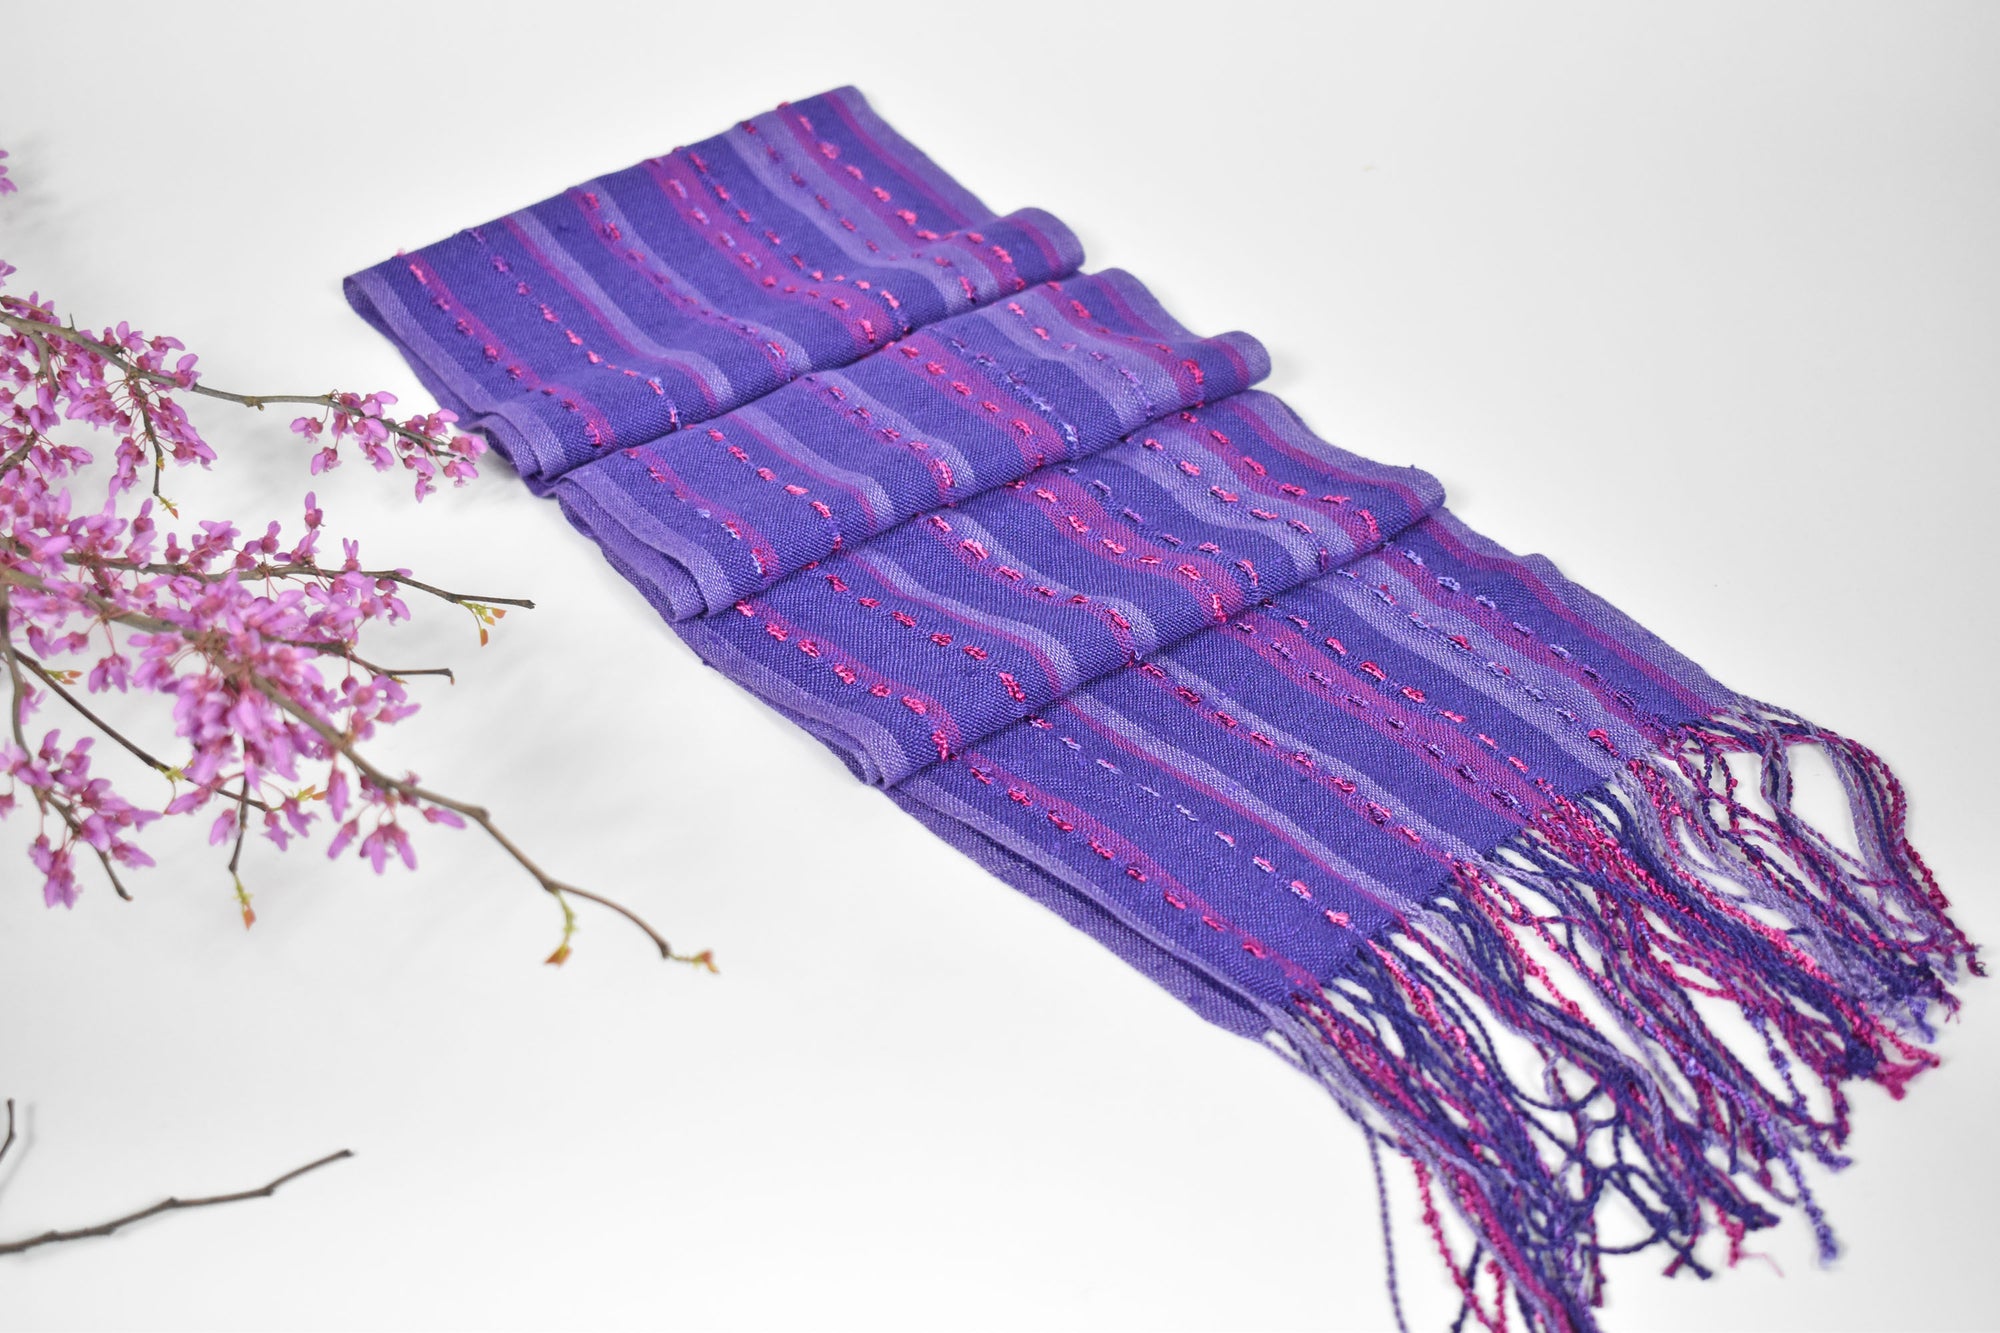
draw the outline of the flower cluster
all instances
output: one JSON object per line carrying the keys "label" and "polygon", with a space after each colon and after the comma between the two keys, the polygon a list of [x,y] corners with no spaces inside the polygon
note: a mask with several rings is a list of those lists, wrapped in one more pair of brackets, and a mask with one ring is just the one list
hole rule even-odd
{"label": "flower cluster", "polygon": [[[232,522],[200,522],[185,533],[163,529],[158,479],[166,466],[215,460],[179,396],[203,390],[195,360],[178,341],[120,325],[90,333],[63,326],[43,298],[0,293],[0,660],[13,693],[0,746],[0,816],[31,804],[43,821],[30,852],[51,907],[76,902],[79,857],[94,857],[122,894],[118,868],[153,865],[137,838],[155,820],[219,808],[209,838],[237,849],[252,826],[281,849],[324,817],[333,824],[332,856],[353,846],[379,871],[393,858],[414,866],[406,820],[464,826],[461,810],[371,766],[357,747],[414,710],[400,676],[359,656],[363,626],[408,618],[409,570],[364,570],[355,542],[340,542],[339,558],[322,557],[322,515],[311,493],[292,537],[275,521],[248,535]],[[441,477],[469,481],[483,444],[453,430],[450,411],[392,421],[390,394],[325,394],[320,415],[300,418],[293,429],[320,443],[312,471],[337,463],[344,443],[377,468],[408,467],[421,499]],[[52,697],[76,726],[113,740],[173,784],[165,809],[145,809],[93,772],[91,735],[66,742],[63,726],[30,738],[30,717]],[[98,716],[87,695],[163,696],[183,753],[167,764]],[[111,434],[109,463],[57,430],[66,423]],[[148,471],[153,493],[129,504]]]}
{"label": "flower cluster", "polygon": [[[379,871],[391,858],[413,865],[408,820],[463,826],[466,808],[375,768],[358,747],[414,710],[401,675],[362,658],[359,641],[368,624],[408,619],[405,591],[418,586],[490,616],[497,608],[414,583],[406,569],[365,570],[351,540],[331,559],[322,552],[322,514],[310,492],[291,536],[274,520],[249,533],[228,521],[201,521],[185,532],[162,527],[174,512],[158,489],[167,466],[208,465],[216,456],[184,408],[183,397],[201,394],[259,405],[270,400],[209,390],[181,342],[119,325],[90,333],[60,324],[48,301],[0,293],[0,661],[12,694],[0,747],[0,815],[32,805],[42,822],[30,852],[49,904],[72,905],[79,891],[78,858],[94,856],[122,894],[119,869],[152,864],[138,838],[154,820],[209,811],[211,841],[232,845],[231,874],[252,828],[281,849],[326,818],[334,856],[352,846]],[[319,415],[299,418],[293,430],[317,444],[313,472],[338,464],[345,445],[375,468],[412,470],[420,500],[444,477],[459,485],[474,477],[481,442],[452,430],[448,411],[393,420],[390,395],[329,394],[315,400]],[[163,809],[132,800],[92,769],[93,736],[67,739],[63,724],[31,737],[30,717],[52,698],[72,726],[113,740],[173,784]],[[87,695],[162,695],[181,752],[168,764],[104,719]],[[85,426],[110,437],[109,457],[57,432]]]}
{"label": "flower cluster", "polygon": [[434,492],[439,475],[459,486],[476,475],[474,462],[483,446],[473,437],[451,431],[456,414],[441,410],[408,419],[398,427],[389,421],[386,410],[398,401],[394,395],[380,392],[363,396],[351,393],[331,394],[333,405],[323,417],[300,416],[291,423],[292,430],[310,443],[321,446],[310,461],[313,475],[339,464],[341,443],[351,440],[357,450],[378,471],[388,471],[398,462],[416,474],[416,497],[420,500]]}
{"label": "flower cluster", "polygon": [[[392,860],[414,868],[412,824],[478,825],[560,905],[564,927],[551,964],[568,958],[578,898],[609,908],[643,931],[664,957],[714,968],[709,953],[680,956],[641,918],[615,901],[552,878],[496,827],[487,811],[378,768],[364,749],[373,736],[416,711],[404,682],[449,668],[383,668],[359,651],[366,627],[409,619],[408,594],[440,599],[472,614],[483,646],[493,625],[522,599],[465,595],[427,584],[401,568],[364,568],[354,541],[328,553],[315,494],[305,494],[300,523],[203,521],[186,530],[160,485],[167,469],[216,461],[184,405],[199,397],[260,409],[281,404],[306,407],[290,429],[314,448],[309,469],[315,476],[356,454],[379,473],[400,468],[414,475],[416,499],[473,480],[484,445],[441,410],[396,419],[393,394],[244,395],[203,383],[196,358],[175,338],[146,335],[124,323],[89,331],[59,321],[52,302],[3,290],[14,269],[0,261],[0,681],[8,690],[0,741],[0,818],[32,808],[40,823],[29,851],[49,906],[75,904],[80,862],[93,858],[122,898],[121,870],[154,864],[139,839],[156,820],[206,818],[211,844],[230,846],[228,869],[246,927],[256,919],[238,869],[252,830],[280,850],[327,827],[329,857],[352,851],[380,873]],[[158,809],[92,769],[98,741],[109,741],[171,784]],[[107,695],[172,733],[173,763],[158,757],[107,709]],[[61,719],[34,737],[30,718],[47,705]],[[78,441],[109,438],[109,456]],[[15,189],[0,164],[0,195]]]}

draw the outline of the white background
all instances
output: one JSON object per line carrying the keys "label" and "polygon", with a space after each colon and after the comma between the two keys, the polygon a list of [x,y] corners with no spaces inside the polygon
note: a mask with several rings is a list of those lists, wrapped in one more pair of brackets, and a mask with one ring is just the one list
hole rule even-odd
{"label": "white background", "polygon": [[[1913,791],[1915,832],[1975,937],[1996,944],[1994,523],[2000,519],[2000,6],[1931,3],[1464,7],[1036,4],[139,6],[0,4],[0,139],[23,193],[0,203],[0,253],[77,318],[181,335],[217,385],[260,392],[416,386],[393,352],[341,303],[341,275],[792,98],[846,82],[992,205],[1045,205],[1077,227],[1095,266],[1129,267],[1195,329],[1248,328],[1274,351],[1273,387],[1337,443],[1438,472],[1463,517],[1519,551],[1540,550],[1725,679],[1879,747]],[[0,830],[0,1091],[21,1099],[26,1137],[0,1171],[0,1237],[93,1221],[163,1195],[244,1187],[340,1145],[359,1156],[262,1200],[0,1262],[0,1322],[12,1327],[1383,1328],[1389,1320],[1366,1154],[1327,1098],[1257,1046],[1209,1029],[1089,941],[964,861],[685,651],[589,545],[495,465],[477,486],[413,508],[401,482],[348,468],[318,485],[331,530],[454,588],[535,597],[482,651],[462,615],[430,606],[382,652],[458,665],[387,751],[440,787],[486,802],[547,866],[638,906],[683,946],[716,948],[721,977],[663,965],[609,917],[590,915],[570,966],[546,969],[554,909],[476,834],[427,836],[415,876],[257,849],[247,871],[261,920],[242,930],[219,858],[196,837],[162,840],[129,905],[93,883],[73,912],[47,912],[24,859],[25,819]],[[1905,1103],[1859,1091],[1855,1168],[1818,1185],[1850,1252],[1823,1272],[1794,1220],[1721,1281],[1661,1280],[1659,1255],[1611,1262],[1611,1330],[1994,1328],[2000,1004],[1979,984]],[[172,482],[188,516],[296,516],[305,458],[277,421],[220,408],[204,417],[224,463]],[[1405,1226],[1403,1278],[1417,1328],[1448,1316],[1438,1270]]]}

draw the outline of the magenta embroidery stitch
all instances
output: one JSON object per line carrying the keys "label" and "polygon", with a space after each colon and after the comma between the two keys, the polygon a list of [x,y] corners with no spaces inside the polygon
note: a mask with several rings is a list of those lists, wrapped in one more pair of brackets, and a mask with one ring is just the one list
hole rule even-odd
{"label": "magenta embroidery stitch", "polygon": [[[561,506],[703,658],[805,728],[939,836],[1101,941],[1210,1021],[1277,1046],[1415,1174],[1429,1231],[1470,1318],[1488,1329],[1590,1330],[1602,1298],[1601,1255],[1657,1245],[1698,1274],[1792,1206],[1835,1248],[1802,1168],[1844,1165],[1848,1081],[1871,1078],[1895,1094],[1936,1059],[1924,1046],[1976,955],[1906,833],[1903,788],[1874,753],[1781,709],[1738,695],[1539,557],[1508,553],[1453,517],[1434,478],[1334,449],[1257,384],[1269,361],[1253,337],[1188,333],[1127,273],[1086,273],[1069,229],[1034,209],[997,217],[844,89],[796,103],[348,278],[353,306],[402,349],[425,384]],[[1790,798],[1798,746],[1830,761],[1846,793],[1855,851],[1803,821]],[[1756,1039],[1743,1051],[1712,1029],[1701,1002],[1733,1004]],[[1611,1200],[1639,1219],[1637,1235],[1599,1230]],[[1475,1237],[1469,1254],[1453,1252],[1445,1208]]]}

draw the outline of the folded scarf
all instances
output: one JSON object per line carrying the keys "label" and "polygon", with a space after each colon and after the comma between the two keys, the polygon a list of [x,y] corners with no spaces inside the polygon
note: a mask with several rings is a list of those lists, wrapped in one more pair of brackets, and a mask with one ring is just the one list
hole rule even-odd
{"label": "folded scarf", "polygon": [[[1785,711],[1736,694],[1539,556],[1514,556],[1453,517],[1431,475],[1367,461],[1325,443],[1258,383],[1269,359],[1247,334],[1197,338],[1124,272],[1082,273],[1077,239],[1045,212],[994,214],[882,121],[851,88],[798,102],[349,277],[349,301],[399,346],[422,381],[588,535],[703,659],[791,718],[938,835],[1095,937],[1211,1022],[1268,1044],[1326,1088],[1371,1139],[1406,1156],[1465,1313],[1496,1328],[1516,1306],[1531,1329],[1588,1330],[1602,1298],[1601,1255],[1663,1245],[1673,1267],[1705,1272],[1710,1233],[1727,1259],[1790,1204],[1834,1247],[1801,1168],[1842,1165],[1847,1080],[1872,1079],[1894,1092],[1936,1059],[1923,1046],[1974,951],[1906,835],[1904,792],[1875,753]],[[1818,749],[1843,782],[1853,829],[1829,837],[1793,811],[1790,765],[1797,746]]]}

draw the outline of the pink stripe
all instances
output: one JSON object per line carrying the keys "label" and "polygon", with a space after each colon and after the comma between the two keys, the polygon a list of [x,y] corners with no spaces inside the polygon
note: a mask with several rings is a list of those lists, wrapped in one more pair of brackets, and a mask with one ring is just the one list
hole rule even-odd
{"label": "pink stripe", "polygon": [[[1193,347],[1181,351],[1162,339],[1174,336],[1170,331],[1157,331],[1127,302],[1114,284],[1087,278],[1081,281],[1091,282],[1092,298],[1113,306],[1125,319],[1149,332],[1142,334],[1119,334],[1097,320],[1081,300],[1069,294],[1057,280],[1037,288],[1055,293],[1047,299],[1057,308],[1059,316],[1079,330],[1120,343],[1154,361],[1166,374],[1187,404],[1199,404],[1208,398],[1204,374],[1193,361]],[[1234,364],[1241,381],[1247,384],[1250,378],[1248,365],[1230,343],[1201,338],[1195,341],[1200,348],[1221,348]]]}
{"label": "pink stripe", "polygon": [[758,576],[768,581],[783,573],[783,563],[774,545],[740,515],[692,488],[664,459],[653,446],[625,451],[627,455],[644,466],[653,480],[669,487],[677,501],[706,508],[716,516],[713,520],[745,544],[750,553],[753,566],[764,565]]}
{"label": "pink stripe", "polygon": [[[1005,432],[1029,467],[1034,468],[1070,458],[1070,445],[1039,412],[1023,412],[1015,402],[1000,402],[991,396],[994,390],[987,371],[957,355],[941,337],[923,329],[898,343],[889,361],[944,399],[957,411]],[[985,404],[992,401],[998,410],[988,413]],[[969,392],[959,393],[954,384],[964,384]],[[935,372],[929,369],[932,364],[941,368]]]}
{"label": "pink stripe", "polygon": [[[901,323],[881,293],[813,277],[751,221],[740,219],[734,204],[711,197],[719,188],[705,179],[705,169],[696,169],[690,150],[643,163],[648,175],[690,231],[727,260],[730,271],[754,289],[786,303],[820,310],[849,329],[856,353],[866,353]],[[748,235],[767,254],[768,263],[725,237],[725,232],[739,240]],[[867,316],[830,305],[833,299],[862,304],[881,321],[879,326]],[[825,296],[815,282],[839,289],[830,297]]]}
{"label": "pink stripe", "polygon": [[[1163,579],[1178,590],[1187,593],[1210,618],[1219,621],[1242,610],[1248,598],[1227,566],[1201,555],[1159,545],[1109,516],[1085,489],[1067,478],[1037,476],[1001,488],[1049,522],[1054,531],[1100,560],[1143,575]],[[1108,550],[1101,542],[1109,536],[1127,548],[1123,553]],[[1073,516],[1085,526],[1081,533],[1067,520]],[[1055,498],[1053,503],[1041,499],[1041,491]],[[1157,557],[1158,564],[1143,563],[1146,557]],[[1196,571],[1191,578],[1182,567]]]}
{"label": "pink stripe", "polygon": [[[1522,804],[1515,808],[1482,801],[1482,806],[1521,820],[1520,809],[1540,810],[1547,802],[1525,771],[1517,770],[1495,751],[1488,751],[1462,731],[1442,725],[1434,712],[1413,710],[1398,692],[1386,692],[1369,676],[1300,634],[1283,621],[1253,612],[1244,619],[1255,624],[1260,634],[1238,634],[1269,665],[1304,690],[1322,689],[1346,706],[1348,714],[1437,772],[1445,787],[1477,788],[1468,794],[1476,798],[1493,789],[1504,790]],[[1462,762],[1479,776],[1469,782],[1454,770]],[[1336,684],[1320,687],[1307,673],[1316,670]],[[1446,752],[1442,758],[1423,749],[1428,741]],[[1360,705],[1346,703],[1346,695],[1362,700]]]}
{"label": "pink stripe", "polygon": [[[863,559],[850,557],[849,564],[866,572],[877,587],[902,601],[920,607],[945,620],[971,628],[988,637],[1008,643],[1034,662],[1050,685],[1052,699],[1071,687],[1064,683],[1057,665],[1031,641],[990,623],[971,619],[925,596],[920,592],[896,582],[873,564]],[[987,665],[983,669],[997,674],[999,667]]]}
{"label": "pink stripe", "polygon": [[1318,992],[1319,978],[1309,970],[1235,924],[1143,852],[1135,844],[1070,804],[1012,773],[979,751],[963,757],[976,776],[983,771],[989,778],[1054,813],[1113,854],[1111,858],[1138,869],[1145,879],[1134,879],[1135,890],[1142,882],[1161,894],[1172,893],[1190,910],[1219,923],[1223,931],[1247,946],[1256,946],[1255,958],[1272,966],[1290,985]]}
{"label": "pink stripe", "polygon": [[[839,96],[825,98],[825,104],[831,107],[836,117],[852,135],[866,145],[898,181],[908,184],[922,194],[954,224],[961,227],[975,225],[980,219],[963,214],[945,198],[937,193],[919,170],[903,163],[899,154],[889,151],[862,127]],[[777,113],[781,117],[790,114],[800,121],[805,118],[781,107]],[[871,193],[869,201],[886,209],[892,201],[875,201]]]}
{"label": "pink stripe", "polygon": [[[841,660],[827,664],[828,671],[843,665],[857,674],[855,685],[883,686],[889,692],[881,697],[898,703],[914,699],[925,709],[919,716],[936,731],[944,734],[951,752],[955,754],[963,742],[963,729],[943,703],[934,696],[880,671],[827,635],[804,628],[783,615],[763,608],[745,599],[734,606],[738,612],[783,632],[782,641],[798,647],[809,656],[814,656],[810,649],[819,649],[816,661],[830,653]],[[766,628],[767,637],[778,638]]]}
{"label": "pink stripe", "polygon": [[600,448],[615,447],[617,440],[605,415],[585,396],[567,385],[544,381],[530,368],[515,358],[505,345],[451,290],[434,270],[416,255],[407,255],[405,260],[412,275],[426,291],[437,309],[455,315],[460,332],[479,339],[483,350],[492,349],[494,359],[505,362],[507,371],[529,392],[540,391],[567,409],[579,412],[584,418],[589,442]]}
{"label": "pink stripe", "polygon": [[[1222,462],[1240,487],[1297,514],[1302,513],[1321,520],[1329,520],[1352,543],[1346,560],[1385,544],[1387,530],[1368,510],[1343,505],[1313,508],[1314,499],[1288,496],[1268,474],[1255,471],[1249,459],[1219,430],[1203,428],[1199,419],[1191,416],[1187,423],[1196,429],[1195,446],[1199,451]],[[1358,489],[1376,486],[1370,479],[1334,472],[1331,476]],[[1405,511],[1419,515],[1424,509],[1419,506]],[[1321,554],[1332,555],[1322,546]]]}
{"label": "pink stripe", "polygon": [[[916,224],[898,210],[893,193],[887,200],[876,196],[868,182],[838,167],[826,156],[807,116],[788,105],[774,113],[807,158],[813,175],[830,184],[834,191],[860,205],[862,211],[894,232],[899,228],[910,228],[912,244],[954,245],[982,268],[994,290],[1025,288],[1026,282],[1013,272],[1013,264],[999,261],[982,242],[972,242],[964,229],[972,220],[961,218],[957,210],[935,196],[934,192],[922,181],[897,172],[898,181],[912,186],[943,214],[951,229],[931,239],[915,234]],[[803,185],[834,219],[834,225],[858,232],[851,220],[840,216],[824,193]],[[975,292],[967,292],[967,307],[980,304]],[[805,176],[805,172],[793,167],[795,174]],[[1004,280],[1011,275],[1011,286]]]}
{"label": "pink stripe", "polygon": [[[960,624],[971,626],[1010,644],[1035,662],[1049,686],[1051,699],[1076,686],[1065,680],[1059,667],[1033,640],[988,623],[968,618],[912,593],[897,589],[897,595],[926,606]],[[947,529],[939,529],[927,522],[917,525],[924,535],[951,547],[955,558],[976,568],[986,578],[1007,585],[1009,591],[1026,591],[998,573],[999,560],[991,562],[964,550],[961,541]],[[864,565],[883,587],[894,587],[870,566]]]}
{"label": "pink stripe", "polygon": [[[1387,901],[1331,866],[1281,828],[1273,824],[1231,796],[1099,722],[1066,701],[1062,707],[1088,729],[1123,753],[1169,775],[1174,781],[1220,805],[1290,849],[1334,884],[1335,888],[1396,915]],[[1381,833],[1380,826],[1367,816],[1361,798],[1351,798],[1332,787],[1345,806],[1367,825],[1367,831]],[[1453,863],[1451,856],[1427,842],[1416,845],[1423,855],[1448,869]],[[1174,688],[1170,680],[1160,679],[1155,684],[1170,691]]]}
{"label": "pink stripe", "polygon": [[[1351,480],[1352,476],[1328,460],[1301,449],[1279,435],[1262,415],[1248,404],[1239,404],[1232,401],[1215,405],[1217,410],[1225,410],[1249,426],[1258,439],[1285,457],[1321,475],[1342,480]],[[1434,511],[1437,502],[1390,476],[1369,480],[1367,484],[1390,490],[1403,500],[1407,513],[1419,517]],[[1277,402],[1267,395],[1258,395],[1268,401]]]}
{"label": "pink stripe", "polygon": [[[700,321],[713,325],[748,343],[774,366],[779,381],[788,381],[794,374],[781,345],[776,343],[777,332],[755,321],[727,316],[688,292],[680,291],[669,273],[654,266],[637,244],[639,237],[626,237],[601,218],[595,192],[578,187],[566,194],[585,216],[587,228],[614,258],[636,272],[662,293]],[[621,249],[618,242],[626,240],[633,242]]]}
{"label": "pink stripe", "polygon": [[[1616,657],[1639,670],[1701,716],[1713,706],[1645,658],[1631,653],[1618,641],[1603,634],[1575,614],[1519,560],[1483,557],[1460,544],[1443,524],[1428,524],[1425,530],[1456,558],[1475,568],[1501,571],[1527,588],[1541,604],[1585,638],[1612,651]],[[1435,574],[1422,578],[1415,572],[1423,567],[1398,568],[1399,561],[1384,561],[1392,574],[1428,603],[1473,620],[1501,643],[1518,642],[1520,637],[1509,618],[1479,605],[1471,595],[1451,594],[1436,583]],[[1610,698],[1610,685],[1592,681],[1582,674],[1581,663],[1565,661],[1549,651],[1541,662],[1609,706],[1609,710],[1632,718],[1635,725],[1656,725]]]}
{"label": "pink stripe", "polygon": [[633,357],[655,365],[674,367],[701,389],[706,403],[712,408],[720,405],[713,387],[689,362],[669,356],[647,351],[632,344],[598,306],[591,301],[510,216],[501,220],[509,236],[532,258],[539,269],[557,284],[573,303],[581,309],[603,333],[623,351]]}
{"label": "pink stripe", "polygon": [[[822,483],[830,489],[848,495],[861,511],[869,527],[868,535],[873,535],[882,529],[882,519],[864,490],[835,476],[819,471],[810,463],[786,451],[735,412],[726,419],[729,430],[742,432],[775,458]],[[809,496],[797,496],[801,503],[807,503]],[[722,429],[719,422],[713,429]]]}

